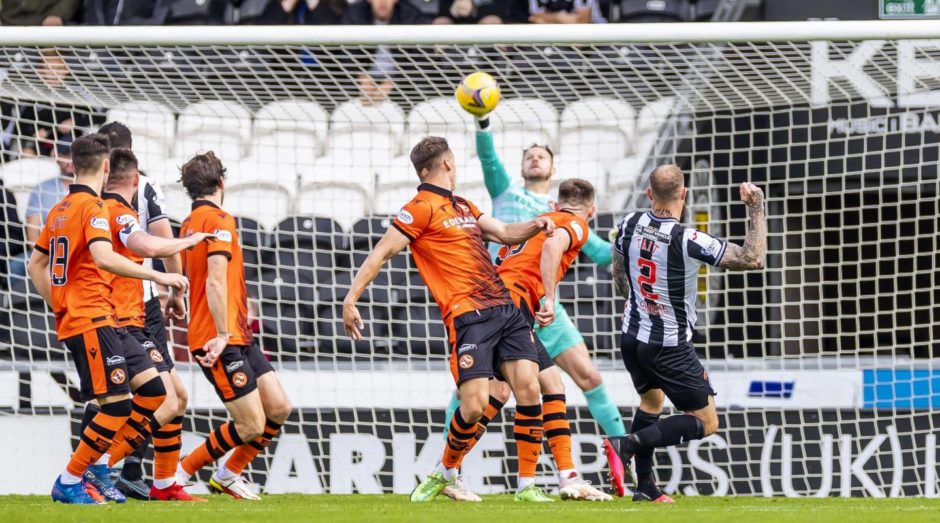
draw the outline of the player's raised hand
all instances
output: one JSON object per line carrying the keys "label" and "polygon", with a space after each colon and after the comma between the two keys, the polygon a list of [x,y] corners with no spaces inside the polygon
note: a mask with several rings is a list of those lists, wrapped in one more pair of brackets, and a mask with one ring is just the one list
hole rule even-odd
{"label": "player's raised hand", "polygon": [[537,227],[545,232],[547,236],[552,236],[553,232],[555,228],[555,224],[553,220],[549,217],[545,216],[540,216],[535,218],[534,222]]}
{"label": "player's raised hand", "polygon": [[181,292],[186,292],[189,286],[189,282],[187,277],[181,274],[175,273],[159,273],[159,271],[153,281],[157,283],[177,290]]}
{"label": "player's raised hand", "polygon": [[544,300],[539,311],[536,314],[536,320],[541,327],[546,327],[555,321],[555,306],[553,300]]}
{"label": "player's raised hand", "polygon": [[203,367],[212,367],[228,344],[229,335],[226,333],[222,333],[206,342],[203,348],[206,354],[194,356],[195,358]]}
{"label": "player's raised hand", "polygon": [[343,320],[345,333],[355,341],[361,341],[364,339],[361,333],[361,329],[364,329],[364,323],[356,306],[352,304],[344,304],[343,311]]}
{"label": "player's raised hand", "polygon": [[740,187],[740,195],[741,201],[751,208],[759,208],[763,204],[764,198],[764,192],[757,186],[748,182],[743,182]]}
{"label": "player's raised hand", "polygon": [[185,317],[186,308],[185,307],[185,301],[182,294],[175,291],[171,291],[165,310],[166,317],[178,320],[183,320]]}

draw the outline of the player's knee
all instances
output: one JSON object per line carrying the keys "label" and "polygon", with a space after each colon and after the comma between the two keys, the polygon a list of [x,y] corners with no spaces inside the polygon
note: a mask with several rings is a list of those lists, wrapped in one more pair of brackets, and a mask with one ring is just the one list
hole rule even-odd
{"label": "player's knee", "polygon": [[712,412],[705,416],[702,420],[704,432],[704,436],[708,436],[717,433],[720,423],[718,418],[717,413]]}
{"label": "player's knee", "polygon": [[511,394],[511,389],[507,386],[503,386],[499,387],[495,387],[491,388],[490,392],[490,396],[496,399],[501,403],[505,404],[508,400]]}
{"label": "player's knee", "polygon": [[578,385],[584,391],[592,390],[598,387],[603,383],[601,375],[596,369],[592,368],[580,377]]}
{"label": "player's knee", "polygon": [[263,414],[256,416],[251,416],[246,419],[235,422],[236,430],[243,442],[252,441],[263,434],[265,423],[265,418]]}
{"label": "player's knee", "polygon": [[528,405],[538,404],[541,394],[541,389],[537,380],[529,380],[518,385],[514,391],[517,399],[517,403]]}
{"label": "player's knee", "polygon": [[185,414],[185,411],[188,404],[188,391],[183,387],[176,387],[175,389],[177,405],[176,408],[176,416],[181,416]]}
{"label": "player's knee", "polygon": [[285,396],[281,401],[277,402],[270,410],[267,414],[267,418],[279,424],[283,424],[287,419],[289,417],[292,410],[292,406],[289,400]]}

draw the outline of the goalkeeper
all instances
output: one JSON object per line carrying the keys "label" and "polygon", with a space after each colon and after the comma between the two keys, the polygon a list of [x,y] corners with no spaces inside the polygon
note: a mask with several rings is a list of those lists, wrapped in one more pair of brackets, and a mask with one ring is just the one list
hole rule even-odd
{"label": "goalkeeper", "polygon": [[[551,179],[555,172],[552,151],[548,146],[532,145],[524,153],[521,172],[523,183],[514,182],[496,153],[488,116],[477,117],[476,149],[483,168],[485,185],[493,201],[493,216],[505,223],[527,221],[551,210]],[[585,395],[590,412],[608,438],[624,436],[626,432],[619,409],[610,396],[598,371],[594,366],[583,338],[560,302],[555,303],[555,322],[544,328],[535,325],[535,331],[555,363],[570,376]],[[610,243],[589,230],[589,237],[582,250],[598,265],[609,265],[612,261]],[[610,467],[612,483],[620,497],[625,494],[623,464],[605,439],[605,448]],[[455,396],[448,407],[445,427],[459,404],[459,399]],[[490,243],[489,249],[495,261],[500,245]]]}

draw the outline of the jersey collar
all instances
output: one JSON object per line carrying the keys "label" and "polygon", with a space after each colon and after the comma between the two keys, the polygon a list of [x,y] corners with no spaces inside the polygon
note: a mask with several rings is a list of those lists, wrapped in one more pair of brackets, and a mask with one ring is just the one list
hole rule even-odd
{"label": "jersey collar", "polygon": [[679,221],[675,218],[671,217],[659,217],[652,213],[652,211],[647,211],[647,213],[650,218],[654,220],[661,221],[674,221],[678,222]]}
{"label": "jersey collar", "polygon": [[116,193],[107,192],[103,192],[101,196],[105,199],[113,200],[117,201],[122,204],[129,208],[133,208],[122,196]]}
{"label": "jersey collar", "polygon": [[209,206],[217,209],[221,209],[215,204],[207,200],[197,200],[192,203],[192,209],[194,210],[200,207],[205,206]]}
{"label": "jersey collar", "polygon": [[447,190],[443,188],[432,184],[427,183],[423,183],[418,186],[418,191],[428,191],[449,198],[453,196],[452,191]]}
{"label": "jersey collar", "polygon": [[88,186],[82,184],[72,183],[69,187],[69,194],[78,193],[86,193],[98,197],[98,193]]}

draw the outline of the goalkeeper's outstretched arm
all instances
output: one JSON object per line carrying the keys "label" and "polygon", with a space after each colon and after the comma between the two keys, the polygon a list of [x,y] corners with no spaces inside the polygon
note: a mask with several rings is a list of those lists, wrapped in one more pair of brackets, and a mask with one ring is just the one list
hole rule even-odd
{"label": "goalkeeper's outstretched arm", "polygon": [[477,154],[480,160],[484,176],[484,183],[491,198],[496,198],[508,189],[511,184],[511,179],[496,151],[494,144],[488,116],[476,118],[476,144]]}
{"label": "goalkeeper's outstretched arm", "polygon": [[376,278],[385,262],[400,252],[408,246],[410,239],[394,227],[389,227],[385,234],[358,270],[356,275],[344,300],[343,311],[343,317],[345,333],[357,341],[361,341],[363,337],[360,330],[365,327],[355,304],[371,282]]}

